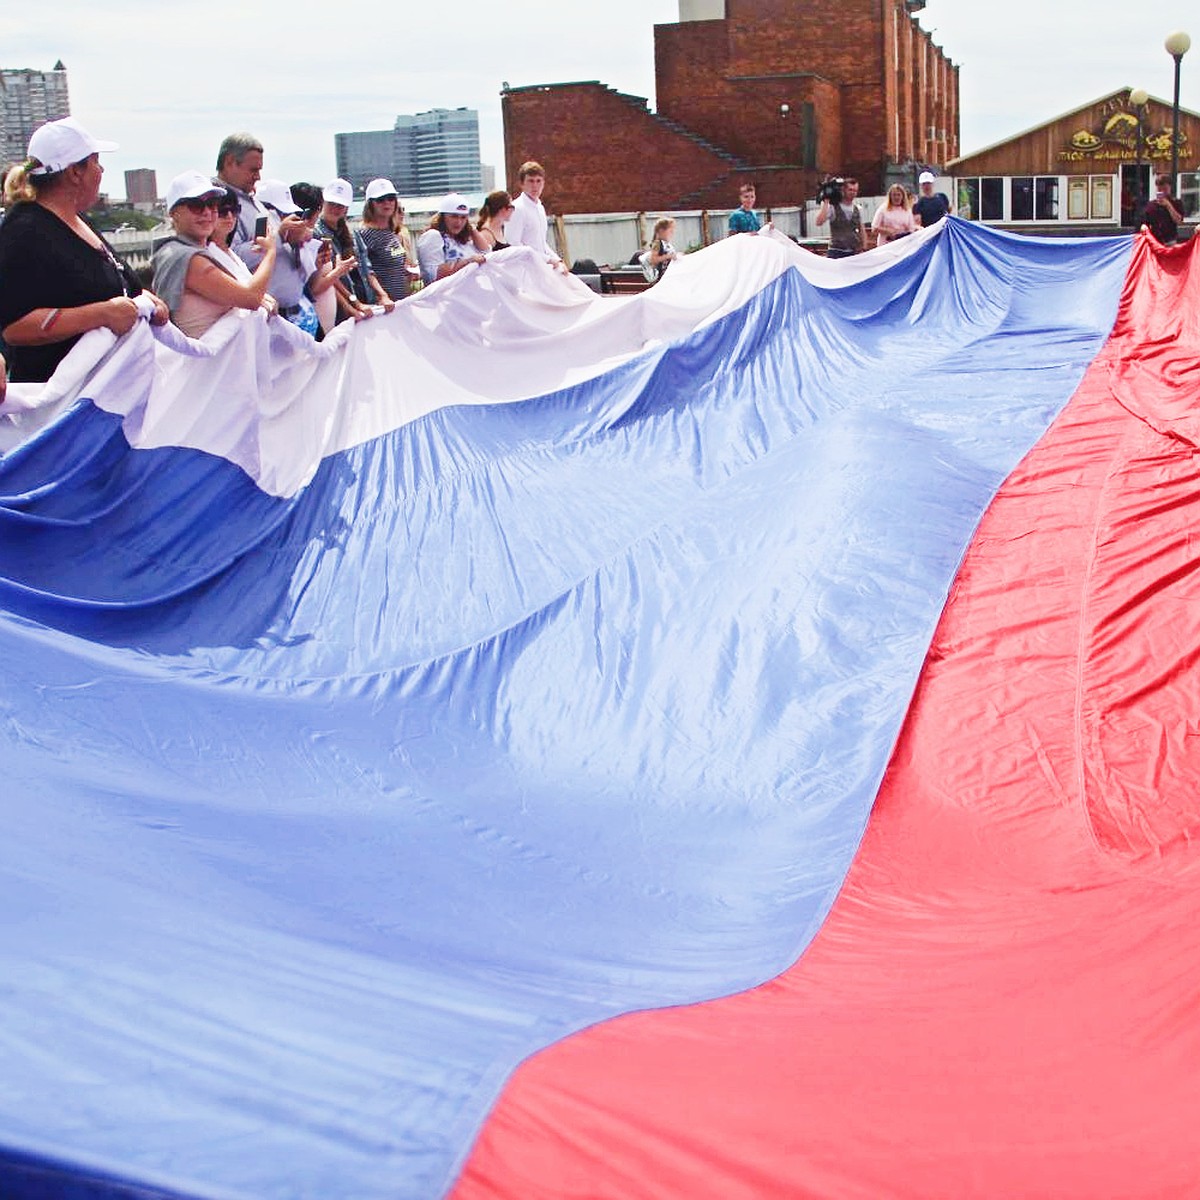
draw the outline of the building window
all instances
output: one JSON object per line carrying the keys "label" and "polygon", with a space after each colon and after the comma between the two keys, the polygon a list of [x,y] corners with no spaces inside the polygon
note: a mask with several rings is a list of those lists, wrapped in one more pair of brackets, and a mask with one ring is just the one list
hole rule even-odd
{"label": "building window", "polygon": [[1092,176],[1090,180],[1091,204],[1091,218],[1098,220],[1111,220],[1114,216],[1114,182],[1111,176]]}
{"label": "building window", "polygon": [[1031,221],[1034,216],[1033,187],[1034,182],[1033,177],[1013,177],[1011,181],[1011,221]]}
{"label": "building window", "polygon": [[1035,212],[1037,220],[1057,220],[1059,216],[1058,196],[1059,192],[1059,177],[1043,177],[1035,180]]}
{"label": "building window", "polygon": [[1017,176],[1010,180],[1010,220],[1015,222],[1022,221],[1055,221],[1060,219],[1059,205],[1060,177],[1033,177]]}
{"label": "building window", "polygon": [[1004,216],[1004,180],[999,177],[983,177],[980,182],[980,209],[981,219],[985,221],[1002,221]]}
{"label": "building window", "polygon": [[1181,213],[1188,218],[1196,217],[1200,210],[1200,172],[1181,172],[1179,178]]}
{"label": "building window", "polygon": [[1004,217],[1004,179],[1000,177],[960,178],[957,184],[957,214],[964,219],[988,221],[1002,221]]}
{"label": "building window", "polygon": [[979,201],[979,178],[960,178],[957,182],[957,213],[964,220],[980,220]]}

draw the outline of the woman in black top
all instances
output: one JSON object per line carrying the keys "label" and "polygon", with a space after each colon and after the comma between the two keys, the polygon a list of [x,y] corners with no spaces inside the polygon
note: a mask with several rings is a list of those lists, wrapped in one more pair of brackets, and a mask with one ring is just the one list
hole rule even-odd
{"label": "woman in black top", "polygon": [[513,215],[514,207],[509,193],[503,189],[489,193],[480,209],[476,228],[481,233],[488,244],[490,250],[507,249],[508,245],[503,239],[505,222]]}
{"label": "woman in black top", "polygon": [[[132,298],[142,292],[136,277],[81,215],[97,201],[103,171],[97,152],[115,148],[111,143],[99,143],[71,117],[40,127],[30,140],[29,159],[10,170],[5,182],[5,200],[10,210],[0,229],[0,331],[9,350],[10,378],[14,381],[46,381],[83,333],[107,327],[120,336],[136,322],[138,309]],[[155,299],[155,324],[167,321],[167,307]]]}

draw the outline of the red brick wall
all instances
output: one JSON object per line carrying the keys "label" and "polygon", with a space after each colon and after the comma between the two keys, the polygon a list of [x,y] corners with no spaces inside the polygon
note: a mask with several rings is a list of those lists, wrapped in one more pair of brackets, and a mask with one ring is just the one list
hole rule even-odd
{"label": "red brick wall", "polygon": [[717,142],[736,152],[737,131],[731,124],[730,107],[737,93],[725,80],[729,72],[727,22],[706,21],[654,26],[654,36],[657,112],[685,125],[704,136],[715,133]]}
{"label": "red brick wall", "polygon": [[[820,0],[727,0],[727,20],[655,26],[655,52],[658,110],[750,162],[769,164],[780,160],[772,128],[781,101],[795,107],[806,90],[798,76],[833,83],[840,93],[836,104],[823,103],[818,110],[819,164],[824,170],[853,172],[868,189],[881,185],[885,160],[938,161],[926,133],[933,121],[921,112],[933,106],[934,72],[945,72],[946,58],[908,13],[902,0]],[[951,126],[957,132],[957,107],[955,103]]]}
{"label": "red brick wall", "polygon": [[[887,162],[946,162],[958,148],[958,72],[910,16],[904,0],[726,0],[726,20],[665,24],[654,27],[658,113],[712,144],[702,147],[598,82],[517,88],[503,96],[506,160],[511,171],[530,156],[544,162],[548,170],[546,206],[555,212],[630,211],[736,203],[736,180],[748,173],[760,180],[759,206],[794,204],[812,194],[821,172],[857,174],[865,193],[881,192]],[[815,113],[816,172],[803,170],[801,128],[805,105]],[[930,125],[947,132],[944,138],[930,140]]]}
{"label": "red brick wall", "polygon": [[543,200],[549,212],[557,214],[679,208],[682,198],[716,180],[726,180],[736,167],[723,157],[674,132],[646,110],[598,82],[512,89],[502,95],[506,163],[511,175],[507,185],[510,191],[517,189],[516,172],[522,162],[532,159],[542,162],[548,174]]}

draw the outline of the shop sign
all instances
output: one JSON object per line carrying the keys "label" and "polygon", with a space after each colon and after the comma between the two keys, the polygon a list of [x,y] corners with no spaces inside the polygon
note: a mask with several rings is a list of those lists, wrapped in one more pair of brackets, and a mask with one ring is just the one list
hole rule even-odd
{"label": "shop sign", "polygon": [[[1102,106],[1092,128],[1076,130],[1066,147],[1057,153],[1058,161],[1079,162],[1134,161],[1138,156],[1137,134],[1138,114],[1126,107],[1123,100],[1115,99]],[[1172,152],[1172,130],[1170,125],[1155,128],[1142,121],[1141,156],[1142,160],[1170,159]],[[1191,152],[1186,131],[1181,130],[1179,136],[1179,156],[1182,161],[1190,158]]]}

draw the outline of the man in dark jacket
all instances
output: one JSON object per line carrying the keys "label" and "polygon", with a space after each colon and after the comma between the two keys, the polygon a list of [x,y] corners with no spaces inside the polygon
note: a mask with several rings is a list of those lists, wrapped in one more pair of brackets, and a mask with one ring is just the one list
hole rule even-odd
{"label": "man in dark jacket", "polygon": [[1158,241],[1164,245],[1172,244],[1178,240],[1178,226],[1183,220],[1178,201],[1171,196],[1170,187],[1170,176],[1160,175],[1156,178],[1157,194],[1146,206],[1143,217],[1143,222]]}

